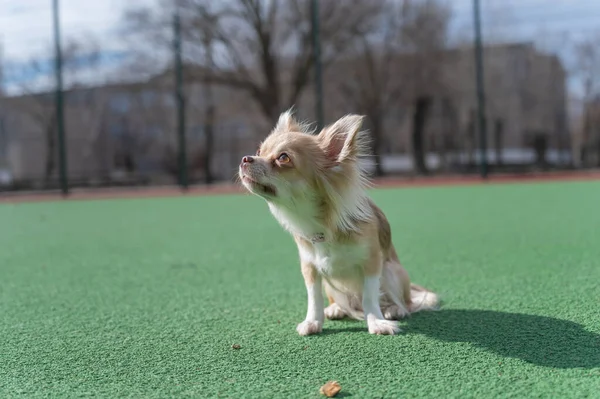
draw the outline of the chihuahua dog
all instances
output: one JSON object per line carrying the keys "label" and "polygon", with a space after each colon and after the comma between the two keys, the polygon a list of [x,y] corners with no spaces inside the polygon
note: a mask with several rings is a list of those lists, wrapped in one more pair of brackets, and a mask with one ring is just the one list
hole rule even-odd
{"label": "chihuahua dog", "polygon": [[[401,265],[392,242],[390,226],[382,211],[367,196],[368,180],[360,161],[368,152],[367,133],[361,130],[363,116],[347,115],[315,135],[289,112],[282,113],[274,129],[261,145],[256,155],[242,157],[238,175],[246,189],[266,200],[271,212],[283,227],[291,233],[298,247],[301,266],[308,297],[308,308],[305,320],[297,326],[298,333],[302,336],[321,333],[324,319],[339,319],[348,317],[367,321],[368,331],[372,334],[394,335],[400,331],[397,320],[417,311],[437,308],[439,302],[437,294],[410,282],[407,272]],[[327,296],[330,305],[324,309],[323,289]]]}

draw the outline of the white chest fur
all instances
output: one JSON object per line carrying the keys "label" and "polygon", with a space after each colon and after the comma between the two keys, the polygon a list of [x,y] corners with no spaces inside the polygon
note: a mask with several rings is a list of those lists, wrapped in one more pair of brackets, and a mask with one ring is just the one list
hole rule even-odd
{"label": "white chest fur", "polygon": [[279,207],[269,203],[269,207],[273,215],[284,228],[292,233],[300,235],[309,238],[315,235],[324,233],[324,227],[316,221],[316,212],[314,207],[309,203],[301,203],[296,204],[293,210],[283,207]]}
{"label": "white chest fur", "polygon": [[313,264],[321,274],[335,278],[351,277],[358,272],[360,272],[360,267],[366,259],[368,255],[368,250],[365,245],[357,244],[348,244],[332,243],[326,242],[313,244],[309,247],[299,247],[299,253],[302,260]]}
{"label": "white chest fur", "polygon": [[308,240],[323,235],[323,242],[315,242],[306,247],[302,246],[299,249],[301,260],[313,264],[321,274],[336,279],[352,278],[360,271],[360,267],[368,257],[368,246],[357,243],[339,243],[332,240],[331,233],[317,220],[315,207],[308,203],[299,201],[292,210],[288,207],[280,207],[269,203],[269,208],[274,216],[284,228],[293,233],[301,236]]}

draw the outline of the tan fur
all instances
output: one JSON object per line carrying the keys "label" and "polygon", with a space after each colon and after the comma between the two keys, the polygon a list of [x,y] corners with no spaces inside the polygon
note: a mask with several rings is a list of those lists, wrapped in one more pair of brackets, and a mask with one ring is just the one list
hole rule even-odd
{"label": "tan fur", "polygon": [[437,296],[425,288],[411,284],[407,271],[401,265],[392,242],[391,228],[382,210],[367,197],[366,189],[368,182],[359,164],[360,157],[366,154],[365,133],[360,131],[362,116],[350,115],[327,127],[318,135],[313,135],[289,113],[283,113],[273,131],[262,144],[256,156],[245,159],[240,166],[240,176],[247,189],[266,199],[275,218],[294,236],[301,260],[301,267],[309,297],[309,307],[306,320],[298,326],[299,333],[303,335],[320,332],[322,327],[322,297],[313,290],[323,284],[330,306],[323,312],[331,319],[345,316],[368,319],[369,332],[377,334],[393,334],[398,330],[397,325],[384,319],[398,319],[414,311],[435,308],[438,304]]}
{"label": "tan fur", "polygon": [[328,302],[330,305],[335,303],[335,299],[333,297],[328,294],[327,293],[327,298]]}
{"label": "tan fur", "polygon": [[317,276],[317,272],[312,264],[311,264],[307,262],[302,262],[301,265],[301,271],[306,285],[314,284],[315,281]]}

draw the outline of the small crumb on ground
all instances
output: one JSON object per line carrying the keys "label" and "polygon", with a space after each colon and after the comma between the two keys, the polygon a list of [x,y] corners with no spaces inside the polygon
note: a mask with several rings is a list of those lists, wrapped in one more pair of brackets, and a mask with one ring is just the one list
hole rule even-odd
{"label": "small crumb on ground", "polygon": [[333,397],[337,395],[341,390],[341,385],[336,381],[328,381],[327,383],[320,388],[320,393],[328,397]]}
{"label": "small crumb on ground", "polygon": [[232,347],[232,349],[241,349],[241,346],[238,344],[233,344]]}

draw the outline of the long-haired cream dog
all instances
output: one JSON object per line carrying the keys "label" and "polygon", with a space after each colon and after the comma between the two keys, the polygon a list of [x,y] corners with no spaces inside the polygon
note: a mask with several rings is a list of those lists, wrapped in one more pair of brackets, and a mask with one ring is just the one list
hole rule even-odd
{"label": "long-haired cream dog", "polygon": [[[438,306],[438,296],[429,290],[411,283],[407,273],[400,263],[392,242],[389,223],[383,213],[367,196],[367,180],[358,160],[367,153],[366,133],[361,130],[363,116],[347,115],[314,136],[288,112],[281,115],[275,128],[262,144],[256,155],[243,157],[239,169],[239,175],[244,186],[251,192],[265,199],[273,215],[293,236],[298,248],[302,271],[308,295],[308,308],[305,320],[296,327],[299,335],[309,335],[321,332],[325,315],[329,320],[349,317],[367,320],[368,331],[373,334],[394,334],[400,331],[396,320],[420,310],[433,309]],[[329,306],[324,308],[323,287],[329,300]]]}

